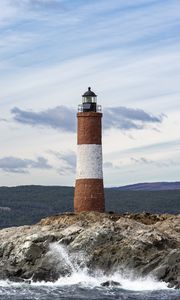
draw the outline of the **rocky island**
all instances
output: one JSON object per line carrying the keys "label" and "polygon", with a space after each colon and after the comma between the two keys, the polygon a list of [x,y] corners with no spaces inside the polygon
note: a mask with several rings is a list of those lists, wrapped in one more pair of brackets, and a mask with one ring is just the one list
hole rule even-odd
{"label": "rocky island", "polygon": [[76,214],[72,213],[62,214],[42,219],[38,224],[4,229],[0,230],[0,279],[8,279],[14,281],[54,281],[63,276],[70,276],[74,270],[86,268],[91,275],[99,270],[104,274],[110,275],[117,271],[123,274],[128,273],[136,277],[152,276],[158,280],[167,282],[170,287],[180,288],[180,215],[160,214],[150,214],[146,213],[136,214],[127,214],[87,212]]}

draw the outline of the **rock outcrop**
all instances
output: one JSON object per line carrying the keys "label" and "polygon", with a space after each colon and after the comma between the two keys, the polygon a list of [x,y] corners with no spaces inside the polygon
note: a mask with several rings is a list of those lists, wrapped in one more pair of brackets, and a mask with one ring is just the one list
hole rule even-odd
{"label": "rock outcrop", "polygon": [[[85,265],[91,273],[100,269],[105,274],[110,275],[117,271],[123,272],[129,270],[136,276],[144,276],[151,275],[158,279],[169,283],[170,286],[180,288],[180,215],[169,215],[165,214],[161,215],[141,214],[116,214],[89,212],[91,213],[69,214],[63,214],[43,219],[37,225],[8,228],[0,231],[0,279],[4,279],[8,278],[14,281],[28,280],[39,281],[55,281],[61,276],[67,276],[73,272],[74,265],[64,263],[63,253],[57,253],[58,249],[53,248],[56,243],[66,246],[70,255],[74,256],[77,267],[83,268]],[[80,258],[82,253],[83,259]]]}

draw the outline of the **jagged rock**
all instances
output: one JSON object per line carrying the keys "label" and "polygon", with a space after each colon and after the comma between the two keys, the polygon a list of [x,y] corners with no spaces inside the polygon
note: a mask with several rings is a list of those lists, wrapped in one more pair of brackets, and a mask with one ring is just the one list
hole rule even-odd
{"label": "jagged rock", "polygon": [[109,281],[106,281],[102,283],[101,282],[101,286],[106,287],[113,287],[120,286],[122,285],[118,282],[111,280],[107,280]]}
{"label": "jagged rock", "polygon": [[50,266],[48,267],[44,267],[46,268],[40,267],[33,273],[32,280],[36,282],[39,281],[44,281],[48,282],[49,281],[53,282],[57,281],[59,277],[59,273]]}
{"label": "jagged rock", "polygon": [[8,278],[9,280],[10,281],[20,283],[26,283],[30,284],[31,282],[31,280],[27,280],[23,278],[19,277],[12,276]]}
{"label": "jagged rock", "polygon": [[[91,213],[69,214],[64,214],[43,219],[38,224],[30,226],[24,226],[4,229],[0,231],[0,279],[8,278],[11,280],[26,280],[31,279],[35,281],[55,281],[61,276],[68,276],[74,271],[70,263],[65,265],[63,257],[57,253],[55,254],[49,246],[55,242],[65,245],[73,258],[77,268],[85,265],[89,268],[89,272],[93,272],[98,269],[102,270],[104,274],[109,275],[116,271],[121,271],[128,270],[139,276],[153,275],[158,279],[169,283],[170,286],[180,287],[180,215],[153,215],[145,213],[141,214],[110,214],[90,212]],[[81,253],[84,253],[84,260],[81,259]]]}

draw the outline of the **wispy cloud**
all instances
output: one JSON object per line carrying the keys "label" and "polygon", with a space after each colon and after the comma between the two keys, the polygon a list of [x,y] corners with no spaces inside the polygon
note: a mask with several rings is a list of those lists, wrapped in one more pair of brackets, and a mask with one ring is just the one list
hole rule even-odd
{"label": "wispy cloud", "polygon": [[104,110],[104,117],[105,115],[104,121],[104,125],[105,129],[111,128],[112,127],[125,130],[136,129],[141,129],[146,128],[144,127],[148,124],[156,123],[154,124],[162,123],[163,117],[161,116],[156,116],[149,114],[143,110],[124,107],[115,107],[113,108],[108,108]]}
{"label": "wispy cloud", "polygon": [[17,8],[13,5],[12,4],[10,1],[6,0],[1,0],[0,7],[0,26],[6,25],[7,23],[11,21],[11,19],[14,19],[17,14]]}
{"label": "wispy cloud", "polygon": [[49,169],[53,168],[49,165],[48,160],[43,157],[39,157],[35,160],[25,159],[20,158],[11,156],[12,157],[6,157],[0,158],[0,169],[3,171],[10,173],[28,173],[30,168],[41,169]]}
{"label": "wispy cloud", "polygon": [[0,122],[8,122],[8,120],[4,118],[0,118]]}
{"label": "wispy cloud", "polygon": [[112,157],[116,159],[120,157],[123,157],[127,155],[129,157],[134,157],[133,155],[135,154],[139,156],[139,155],[143,155],[141,156],[142,158],[144,154],[150,155],[153,153],[167,153],[167,152],[172,154],[173,157],[177,150],[179,154],[180,150],[180,139],[171,140],[169,139],[165,140],[167,141],[154,143],[146,144],[141,146],[131,147],[130,148],[118,151],[115,151],[108,154],[108,156]]}
{"label": "wispy cloud", "polygon": [[[28,111],[22,110],[16,107],[11,110],[14,120],[20,123],[35,126],[52,127],[52,128],[70,132],[76,132],[76,114],[75,110],[64,106],[57,107],[38,112]],[[106,129],[115,128],[123,130],[127,130],[136,129],[140,130],[145,128],[147,124],[158,124],[162,123],[163,119],[163,115],[156,116],[149,114],[143,110],[123,107],[104,108],[104,128]]]}
{"label": "wispy cloud", "polygon": [[[73,109],[80,101],[80,95],[90,84],[98,95],[98,102],[103,105],[104,116],[103,121],[105,131],[104,142],[106,146],[105,153],[110,156],[105,157],[105,165],[107,170],[115,173],[116,160],[122,160],[124,165],[132,156],[136,159],[143,157],[154,161],[158,160],[161,152],[165,157],[168,147],[168,158],[173,156],[179,146],[175,144],[169,144],[169,139],[178,140],[179,119],[178,114],[180,107],[180,87],[179,83],[180,57],[179,29],[180,23],[180,0],[110,0],[75,0],[0,0],[0,71],[1,90],[0,94],[1,108],[1,118],[9,119],[9,112],[12,107],[13,122],[0,122],[0,135],[2,139],[0,156],[4,157],[8,148],[7,156],[19,156],[18,145],[23,148],[25,158],[34,154],[37,148],[46,151],[46,146],[52,141],[54,149],[59,149],[59,142],[64,133],[68,133],[67,141],[72,149],[75,143],[76,113]],[[152,161],[145,169],[145,162],[136,163],[131,161],[132,170],[142,169],[141,175],[144,181],[144,170],[154,169]],[[64,176],[68,184],[72,184],[72,174],[69,170]],[[59,159],[59,164],[63,174],[68,162]],[[25,146],[22,136],[32,141],[30,148]],[[53,179],[46,172],[46,182],[53,183]],[[38,131],[37,127],[46,128],[45,135]],[[172,165],[172,179],[174,176],[176,167]],[[61,144],[62,148],[67,146],[62,137]],[[164,118],[161,112],[167,114],[169,118]],[[29,182],[36,180],[29,175]],[[127,179],[132,177],[131,171]],[[16,124],[30,126],[16,126]],[[119,130],[112,130],[108,132],[110,128]],[[177,177],[180,172],[176,170]],[[130,134],[134,139],[130,140]],[[161,171],[162,176],[166,173]],[[158,134],[154,129],[159,130]]]}
{"label": "wispy cloud", "polygon": [[13,111],[11,111],[14,116],[14,120],[20,123],[35,126],[51,127],[55,129],[59,129],[71,132],[75,132],[76,128],[75,117],[75,111],[72,109],[68,108],[64,106],[55,107],[55,108],[44,110],[46,111],[35,112],[22,110],[16,107],[11,110]]}
{"label": "wispy cloud", "polygon": [[140,164],[151,165],[158,167],[168,167],[176,164],[174,163],[176,162],[172,162],[174,161],[167,159],[169,160],[164,161],[160,160],[154,160],[143,157],[137,158],[131,157],[131,161],[136,164]]}
{"label": "wispy cloud", "polygon": [[60,167],[56,168],[57,172],[61,175],[66,175],[70,173],[74,174],[76,169],[76,153],[72,151],[63,152],[53,151],[47,151],[51,154],[55,156],[58,160],[60,164]]}
{"label": "wispy cloud", "polygon": [[106,169],[114,169],[118,170],[122,167],[122,163],[120,161],[117,165],[117,163],[113,163],[110,161],[106,161],[103,163],[103,167]]}
{"label": "wispy cloud", "polygon": [[[123,64],[121,57],[122,51],[128,52],[132,49],[134,54],[137,54],[142,47],[144,51],[138,54],[143,58],[146,51],[155,50],[161,46],[164,46],[164,41],[171,39],[173,44],[177,42],[178,38],[177,28],[179,24],[179,4],[177,0],[167,1],[138,0],[134,1],[105,0],[98,2],[94,0],[82,2],[83,1],[68,1],[54,0],[50,1],[36,0],[1,0],[2,12],[2,17],[7,14],[6,19],[10,25],[16,25],[15,30],[7,30],[3,37],[7,37],[7,43],[6,51],[10,54],[13,44],[13,55],[23,54],[23,56],[29,57],[29,61],[26,60],[26,65],[37,65],[36,55],[40,62],[42,56],[44,63],[49,63],[49,56],[52,62],[65,60],[74,57],[105,51],[109,52],[113,49],[120,48],[119,55],[116,54],[117,62],[119,58]],[[24,33],[28,38],[29,34],[39,36],[34,41],[33,37],[30,49],[23,47],[23,42],[14,54],[14,44],[20,45],[18,43],[11,43],[12,33],[17,37]],[[33,57],[30,55],[33,50]],[[16,26],[21,23],[22,26]],[[173,31],[174,34],[169,35]],[[128,59],[132,59],[130,55]],[[11,39],[8,38],[10,34]]]}

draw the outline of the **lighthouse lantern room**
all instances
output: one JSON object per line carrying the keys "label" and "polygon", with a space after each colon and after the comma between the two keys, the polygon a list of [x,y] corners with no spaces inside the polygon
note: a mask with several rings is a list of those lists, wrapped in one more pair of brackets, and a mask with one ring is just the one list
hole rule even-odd
{"label": "lighthouse lantern room", "polygon": [[91,112],[89,111],[96,112],[101,112],[101,105],[97,105],[97,96],[91,89],[91,87],[88,87],[88,91],[85,92],[82,96],[82,105],[81,103],[78,107],[78,111],[81,112]]}

